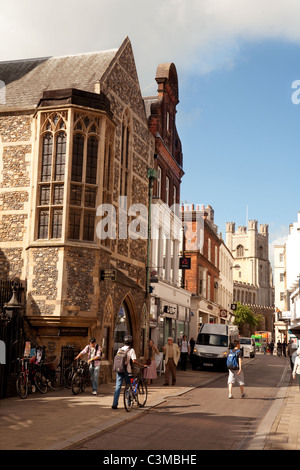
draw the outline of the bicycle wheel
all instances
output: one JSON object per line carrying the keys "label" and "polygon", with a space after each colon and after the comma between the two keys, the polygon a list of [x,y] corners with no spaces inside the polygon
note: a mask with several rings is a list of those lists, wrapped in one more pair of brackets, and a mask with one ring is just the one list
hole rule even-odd
{"label": "bicycle wheel", "polygon": [[81,390],[82,377],[80,373],[76,372],[73,376],[71,386],[72,393],[75,395],[77,395]]}
{"label": "bicycle wheel", "polygon": [[49,376],[48,383],[51,389],[58,391],[63,389],[65,386],[65,378],[63,374],[61,372],[57,371],[52,371],[51,375],[50,373]]}
{"label": "bicycle wheel", "polygon": [[46,393],[48,389],[47,382],[46,378],[40,373],[42,372],[36,372],[35,377],[35,384],[38,390],[43,394],[45,394]]}
{"label": "bicycle wheel", "polygon": [[20,398],[24,399],[27,397],[28,393],[28,378],[25,374],[24,372],[20,372],[20,373],[17,379],[17,385],[16,383],[18,395],[20,396]]}
{"label": "bicycle wheel", "polygon": [[124,406],[127,412],[130,412],[133,406],[134,400],[132,393],[131,384],[130,386],[129,384],[125,386],[124,393]]}
{"label": "bicycle wheel", "polygon": [[148,395],[147,387],[146,383],[144,381],[140,380],[138,384],[137,390],[138,394],[137,393],[138,400],[138,404],[140,407],[144,407],[147,401],[147,393]]}
{"label": "bicycle wheel", "polygon": [[81,381],[81,392],[84,392],[86,387],[87,383],[86,379],[83,377]]}
{"label": "bicycle wheel", "polygon": [[73,366],[69,366],[65,371],[64,373],[65,379],[65,384],[66,388],[71,389],[72,378],[73,376],[73,370],[74,372]]}

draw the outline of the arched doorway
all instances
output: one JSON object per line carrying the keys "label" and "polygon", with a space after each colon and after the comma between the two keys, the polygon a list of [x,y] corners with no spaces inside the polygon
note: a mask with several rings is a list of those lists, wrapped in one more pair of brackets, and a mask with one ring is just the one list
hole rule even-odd
{"label": "arched doorway", "polygon": [[124,346],[123,340],[126,335],[133,335],[131,315],[128,306],[127,302],[124,300],[121,305],[118,312],[115,325],[114,335],[113,358],[120,347]]}

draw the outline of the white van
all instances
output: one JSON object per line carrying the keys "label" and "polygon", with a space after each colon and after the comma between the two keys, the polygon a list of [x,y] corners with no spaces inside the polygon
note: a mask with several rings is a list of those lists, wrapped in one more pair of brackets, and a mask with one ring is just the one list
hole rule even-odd
{"label": "white van", "polygon": [[237,326],[221,324],[212,324],[206,323],[201,326],[194,348],[192,358],[192,367],[195,371],[196,367],[207,368],[219,367],[227,371],[226,362],[229,349],[233,347],[232,344],[235,340],[239,340],[239,334]]}
{"label": "white van", "polygon": [[256,346],[255,345],[255,339],[250,337],[240,337],[239,339],[241,348],[243,351],[243,356],[246,357],[255,357]]}

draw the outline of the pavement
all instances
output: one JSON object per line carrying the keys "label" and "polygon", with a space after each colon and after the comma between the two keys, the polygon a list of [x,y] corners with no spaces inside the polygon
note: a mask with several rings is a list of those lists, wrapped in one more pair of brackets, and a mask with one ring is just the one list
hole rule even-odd
{"label": "pavement", "polygon": [[[129,420],[133,420],[150,409],[165,401],[168,397],[182,395],[197,387],[202,387],[220,378],[220,373],[211,371],[193,371],[189,369],[185,371],[177,370],[177,377],[176,386],[163,387],[164,375],[158,376],[148,388],[148,398],[146,406],[142,409],[134,406],[130,413],[125,411],[121,394],[117,411],[111,408],[115,384],[111,383],[99,385],[98,396],[93,396],[89,387],[85,392],[74,396],[69,388],[58,392],[49,391],[44,395],[37,392],[29,394],[27,398],[12,397],[0,400],[0,450],[64,450],[95,435]],[[288,361],[281,380],[276,392],[276,398],[272,402],[268,412],[260,424],[249,446],[248,450],[298,450],[300,446],[300,422],[299,418],[300,404],[300,392],[295,381],[291,381],[291,372]],[[243,368],[254,359],[244,358]]]}

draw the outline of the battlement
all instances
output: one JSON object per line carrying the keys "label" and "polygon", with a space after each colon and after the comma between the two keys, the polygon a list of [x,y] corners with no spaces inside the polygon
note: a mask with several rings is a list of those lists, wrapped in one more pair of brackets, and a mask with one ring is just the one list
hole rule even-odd
{"label": "battlement", "polygon": [[[248,230],[246,226],[238,226],[237,233],[238,235],[244,234],[246,235],[248,231],[254,231],[257,232],[258,226],[258,221],[256,220],[249,220],[248,223]],[[226,232],[234,234],[236,233],[235,228],[235,223],[233,222],[227,222],[226,225]],[[268,225],[266,224],[260,224],[259,227],[259,234],[266,236],[268,235]]]}
{"label": "battlement", "polygon": [[226,225],[226,232],[235,233],[235,223],[233,222],[227,222]]}
{"label": "battlement", "polygon": [[259,229],[259,233],[262,235],[266,235],[264,236],[268,235],[268,225],[266,224],[260,224]]}
{"label": "battlement", "polygon": [[257,231],[257,224],[258,224],[257,220],[249,220],[248,223],[248,228],[249,230],[253,230]]}
{"label": "battlement", "polygon": [[181,207],[181,211],[184,212],[195,212],[200,213],[200,214],[204,219],[208,219],[211,223],[214,223],[214,211],[211,205],[196,204],[182,204]]}

